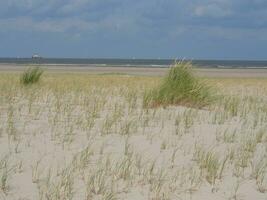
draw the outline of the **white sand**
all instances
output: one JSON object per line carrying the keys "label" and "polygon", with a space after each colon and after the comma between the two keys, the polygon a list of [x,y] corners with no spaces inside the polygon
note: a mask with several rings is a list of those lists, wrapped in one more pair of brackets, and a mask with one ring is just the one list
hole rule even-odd
{"label": "white sand", "polygon": [[[114,66],[110,67],[106,66],[84,65],[67,65],[61,64],[63,65],[41,65],[39,66],[48,72],[59,73],[78,73],[101,74],[117,73],[133,75],[150,76],[162,76],[166,74],[168,68],[146,67],[126,67],[128,66],[118,67]],[[203,77],[231,78],[267,78],[267,69],[238,69],[216,68],[200,68],[195,70],[196,74]],[[28,68],[28,65],[6,64],[0,64],[0,72],[19,72],[23,71]]]}
{"label": "white sand", "polygon": [[[266,200],[267,194],[267,183],[266,166],[261,163],[267,164],[267,142],[266,123],[266,100],[267,96],[265,82],[243,82],[236,86],[237,82],[229,82],[222,87],[222,92],[228,95],[233,94],[236,98],[227,98],[210,110],[199,110],[187,108],[181,106],[146,110],[142,108],[142,100],[143,82],[136,82],[133,78],[116,77],[123,80],[125,84],[118,84],[115,79],[107,77],[79,79],[66,76],[66,79],[48,77],[49,82],[42,85],[26,89],[16,85],[6,85],[15,81],[11,77],[1,81],[0,114],[0,178],[7,172],[7,185],[0,184],[0,199],[15,200],[57,199],[61,200],[70,199],[130,199],[134,200],[189,199],[203,199],[218,200],[223,199]],[[219,169],[214,171],[216,165],[217,161]],[[262,136],[258,130],[264,129]],[[224,84],[223,80],[216,85]],[[259,177],[255,179],[255,172]]]}

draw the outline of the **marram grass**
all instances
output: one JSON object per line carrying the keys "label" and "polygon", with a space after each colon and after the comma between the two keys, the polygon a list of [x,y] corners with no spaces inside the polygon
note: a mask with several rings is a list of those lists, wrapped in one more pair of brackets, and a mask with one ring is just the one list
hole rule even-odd
{"label": "marram grass", "polygon": [[162,83],[156,88],[145,93],[143,102],[145,107],[153,107],[173,105],[181,105],[191,107],[196,107],[200,108],[209,105],[213,100],[211,89],[207,84],[195,76],[192,71],[192,66],[190,62],[178,62],[173,65],[170,69],[167,75],[164,79]]}
{"label": "marram grass", "polygon": [[[18,84],[18,73],[0,74],[0,183],[0,196],[7,200],[20,199],[66,199],[70,200],[79,199],[133,199],[171,199],[201,199],[203,192],[212,199],[238,199],[240,196],[245,199],[266,199],[267,183],[266,147],[267,143],[266,121],[267,117],[267,79],[249,80],[234,79],[206,80],[224,94],[220,101],[216,102],[219,106],[207,112],[189,108],[153,109],[142,109],[143,95],[147,88],[153,88],[160,77],[106,76],[71,73],[47,73],[41,86],[25,88]],[[231,96],[239,97],[240,105],[235,109],[236,115],[231,114],[228,104],[238,105],[227,99]],[[233,139],[225,139],[225,135],[233,135]],[[243,190],[243,185],[250,186]],[[23,185],[21,181],[28,183]]]}
{"label": "marram grass", "polygon": [[23,73],[20,78],[22,84],[24,85],[28,85],[36,83],[40,80],[41,75],[43,74],[43,70],[38,67],[33,67],[35,68],[29,68],[24,72]]}

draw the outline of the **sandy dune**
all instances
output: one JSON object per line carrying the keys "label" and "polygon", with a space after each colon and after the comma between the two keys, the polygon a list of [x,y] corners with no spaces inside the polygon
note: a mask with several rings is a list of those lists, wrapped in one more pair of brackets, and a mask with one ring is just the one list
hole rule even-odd
{"label": "sandy dune", "polygon": [[31,87],[24,87],[19,84],[19,73],[0,73],[0,200],[110,200],[200,200],[204,199],[217,200],[225,199],[240,200],[266,200],[267,194],[267,102],[267,79],[207,79],[222,95],[216,104],[201,110],[179,106],[171,106],[164,108],[147,109],[142,106],[144,90],[156,86],[160,77],[137,77],[121,75],[101,75],[49,73],[44,74],[40,83]]}

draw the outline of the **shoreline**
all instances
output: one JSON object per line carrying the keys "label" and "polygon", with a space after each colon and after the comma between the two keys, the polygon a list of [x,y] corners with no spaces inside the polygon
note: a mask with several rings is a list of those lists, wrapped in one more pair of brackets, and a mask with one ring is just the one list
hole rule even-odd
{"label": "shoreline", "polygon": [[[169,67],[163,67],[155,66],[151,67],[147,66],[113,66],[89,64],[84,65],[78,64],[79,65],[67,64],[44,64],[39,65],[46,71],[50,73],[85,73],[97,75],[98,74],[120,74],[140,76],[164,76],[168,70]],[[194,70],[197,75],[201,77],[216,78],[267,78],[267,68],[253,68],[255,69],[249,68],[195,68]],[[21,72],[28,68],[28,67],[32,65],[12,64],[0,64],[0,72]]]}

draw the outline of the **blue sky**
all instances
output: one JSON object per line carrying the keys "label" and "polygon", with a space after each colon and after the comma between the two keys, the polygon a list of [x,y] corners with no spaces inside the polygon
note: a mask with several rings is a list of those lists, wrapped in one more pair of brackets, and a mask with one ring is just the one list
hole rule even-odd
{"label": "blue sky", "polygon": [[267,0],[136,0],[0,0],[0,57],[29,57],[35,52],[47,57],[83,57],[88,58],[92,57],[141,58],[177,58],[200,59],[267,59]]}

